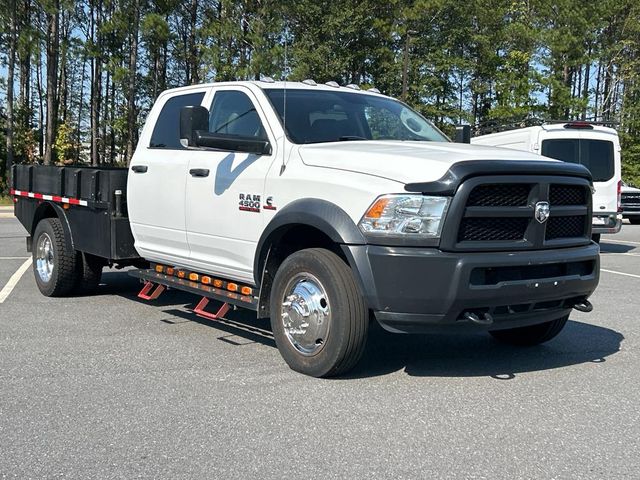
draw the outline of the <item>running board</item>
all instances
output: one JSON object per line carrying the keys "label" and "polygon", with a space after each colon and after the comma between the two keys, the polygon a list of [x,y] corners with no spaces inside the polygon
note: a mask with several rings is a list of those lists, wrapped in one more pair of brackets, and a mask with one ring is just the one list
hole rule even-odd
{"label": "running board", "polygon": [[[146,283],[139,297],[143,299],[156,299],[165,288],[179,290],[194,294],[209,299],[256,311],[258,310],[258,300],[255,296],[244,295],[194,281],[159,272],[154,269],[141,269],[128,272],[130,276],[140,279]],[[201,312],[195,312],[198,314],[202,313],[207,314],[202,307]],[[154,295],[157,290],[159,295]]]}

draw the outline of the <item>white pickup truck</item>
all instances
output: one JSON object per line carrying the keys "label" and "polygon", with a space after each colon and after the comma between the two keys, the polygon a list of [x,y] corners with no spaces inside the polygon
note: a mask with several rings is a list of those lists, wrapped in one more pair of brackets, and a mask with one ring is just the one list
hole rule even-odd
{"label": "white pickup truck", "polygon": [[[16,214],[28,232],[27,245],[33,253],[36,282],[44,295],[66,295],[94,290],[105,265],[134,266],[129,272],[145,283],[138,297],[152,301],[166,288],[182,289],[202,297],[194,312],[211,320],[224,315],[231,305],[255,310],[259,318],[269,318],[278,349],[291,368],[318,377],[342,374],[354,366],[363,352],[370,320],[395,333],[488,331],[498,340],[519,345],[539,344],[556,336],[564,326],[572,309],[591,311],[588,299],[599,280],[599,247],[591,241],[591,175],[584,166],[546,159],[534,154],[505,149],[451,143],[446,136],[407,105],[379,93],[331,84],[255,81],[192,86],[163,92],[148,116],[129,169],[15,166],[12,181]],[[205,309],[210,299],[222,302],[214,314]]]}

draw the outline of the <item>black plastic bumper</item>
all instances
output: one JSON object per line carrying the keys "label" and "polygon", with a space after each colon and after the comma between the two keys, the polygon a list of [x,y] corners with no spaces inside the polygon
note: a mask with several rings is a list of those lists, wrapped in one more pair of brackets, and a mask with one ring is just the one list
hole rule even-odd
{"label": "black plastic bumper", "polygon": [[[568,313],[575,303],[585,300],[596,288],[599,278],[599,247],[594,243],[581,247],[562,249],[517,252],[457,253],[443,252],[435,248],[415,248],[362,245],[345,246],[345,251],[356,270],[367,302],[381,325],[387,330],[408,333],[469,330],[493,330],[534,324],[556,319]],[[483,325],[464,319],[466,312],[490,315],[493,321],[490,325]]]}

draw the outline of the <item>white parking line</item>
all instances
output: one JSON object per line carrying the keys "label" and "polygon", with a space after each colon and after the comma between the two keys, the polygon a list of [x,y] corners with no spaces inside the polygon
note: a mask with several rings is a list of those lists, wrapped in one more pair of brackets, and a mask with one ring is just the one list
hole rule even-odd
{"label": "white parking line", "polygon": [[5,286],[0,291],[0,304],[2,304],[11,293],[25,272],[28,270],[32,263],[32,259],[30,256],[19,268],[11,277]]}
{"label": "white parking line", "polygon": [[640,279],[640,275],[631,274],[627,273],[610,270],[604,269],[601,268],[600,271],[626,276],[627,276]]}
{"label": "white parking line", "polygon": [[624,240],[625,241],[619,240],[605,239],[607,240],[602,240],[601,244],[602,243],[612,243],[627,244],[640,245],[640,242]]}
{"label": "white parking line", "polygon": [[640,257],[640,254],[631,253],[621,252],[602,252],[601,250],[600,254],[605,256],[614,255],[622,255],[629,256]]}
{"label": "white parking line", "polygon": [[22,256],[20,257],[16,256],[14,257],[10,256],[8,257],[0,257],[0,260],[25,260],[30,257]]}

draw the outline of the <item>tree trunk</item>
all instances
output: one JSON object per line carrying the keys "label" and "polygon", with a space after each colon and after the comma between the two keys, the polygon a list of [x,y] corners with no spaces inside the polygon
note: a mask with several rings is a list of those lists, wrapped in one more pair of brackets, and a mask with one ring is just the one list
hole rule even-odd
{"label": "tree trunk", "polygon": [[91,162],[94,167],[100,165],[99,146],[99,122],[100,116],[102,67],[101,48],[101,36],[100,32],[101,20],[102,1],[98,0],[95,6],[92,5],[92,26],[91,35],[95,37],[96,49],[97,53],[92,58],[91,95],[91,128]]}
{"label": "tree trunk", "polygon": [[[31,128],[31,103],[30,94],[31,72],[31,47],[27,48],[21,49],[19,62],[20,64],[20,102],[21,106],[24,110],[24,115],[22,129],[27,130]],[[31,0],[23,0],[23,7],[21,25],[27,26],[31,24]]]}
{"label": "tree trunk", "polygon": [[191,0],[190,11],[190,22],[189,45],[189,60],[191,75],[190,83],[195,84],[199,83],[198,53],[196,42],[197,15],[198,5],[198,0]]}
{"label": "tree trunk", "polygon": [[53,142],[54,144],[57,128],[57,111],[58,107],[57,86],[57,79],[59,47],[59,0],[55,0],[52,5],[52,13],[47,13],[47,117],[45,147],[44,164],[47,165],[51,164],[53,159]]}
{"label": "tree trunk", "polygon": [[6,145],[7,152],[6,165],[6,171],[8,183],[11,184],[11,170],[14,159],[13,134],[14,98],[14,73],[16,53],[16,16],[15,1],[11,0],[9,6],[10,11],[9,26],[8,78],[7,81],[7,122]]}
{"label": "tree trunk", "polygon": [[127,110],[127,135],[126,160],[127,164],[131,161],[136,144],[137,130],[136,121],[137,117],[135,100],[136,96],[136,81],[137,65],[138,43],[138,28],[140,13],[140,1],[136,0],[133,6],[133,24],[131,32],[131,46],[129,60],[129,68]]}

